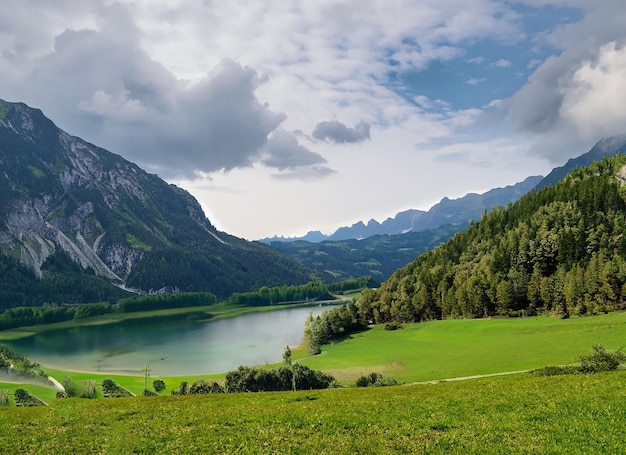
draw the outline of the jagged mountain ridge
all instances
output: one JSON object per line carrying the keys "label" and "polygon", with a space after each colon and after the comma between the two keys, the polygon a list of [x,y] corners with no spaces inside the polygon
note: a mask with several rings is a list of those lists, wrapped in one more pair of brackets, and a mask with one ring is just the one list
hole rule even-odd
{"label": "jagged mountain ridge", "polygon": [[427,211],[412,209],[397,213],[394,218],[389,218],[381,223],[372,218],[366,225],[362,220],[349,227],[340,227],[333,234],[326,236],[318,231],[312,231],[301,237],[286,238],[282,237],[274,237],[259,240],[264,243],[283,242],[289,242],[302,240],[316,243],[323,241],[339,241],[351,239],[363,239],[377,235],[396,235],[411,232],[421,232],[434,230],[447,225],[465,225],[471,220],[475,221],[480,219],[485,210],[489,210],[499,205],[505,206],[510,202],[514,202],[533,188],[542,180],[543,176],[531,176],[521,182],[501,188],[495,188],[482,194],[470,193],[458,199],[450,199],[445,197],[437,204]]}
{"label": "jagged mountain ridge", "polygon": [[257,289],[261,286],[303,283],[311,278],[311,272],[291,259],[257,242],[249,242],[217,231],[204,214],[198,202],[189,193],[146,172],[121,157],[68,134],[61,130],[39,110],[22,104],[0,101],[0,256],[30,270],[38,280],[46,279],[46,268],[51,259],[60,254],[68,257],[84,271],[117,284],[143,290],[167,288],[185,291],[210,291],[222,297],[236,291]]}

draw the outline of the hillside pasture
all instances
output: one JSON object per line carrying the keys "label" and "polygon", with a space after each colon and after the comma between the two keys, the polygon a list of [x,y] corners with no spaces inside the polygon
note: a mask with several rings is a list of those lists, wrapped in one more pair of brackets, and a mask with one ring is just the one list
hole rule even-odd
{"label": "hillside pasture", "polygon": [[574,375],[543,377],[524,374],[464,381],[376,388],[334,389],[315,391],[128,398],[89,400],[74,399],[56,400],[48,408],[0,408],[0,453],[286,453],[349,454],[358,453],[623,453],[625,449],[626,416],[626,370],[594,375]]}
{"label": "hillside pasture", "polygon": [[565,319],[546,317],[490,319],[468,319],[437,321],[415,324],[404,324],[401,329],[390,331],[381,326],[375,326],[363,332],[351,335],[345,339],[322,348],[322,355],[298,360],[313,369],[321,370],[334,375],[342,382],[352,382],[361,375],[376,371],[395,378],[401,382],[423,381],[524,370],[555,364],[569,364],[577,361],[580,354],[587,353],[593,345],[600,344],[610,350],[616,350],[626,345],[626,312],[615,312],[596,316]]}

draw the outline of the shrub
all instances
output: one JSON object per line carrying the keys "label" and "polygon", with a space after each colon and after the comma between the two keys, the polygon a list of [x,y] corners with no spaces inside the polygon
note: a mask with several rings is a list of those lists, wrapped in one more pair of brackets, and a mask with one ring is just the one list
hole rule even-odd
{"label": "shrub", "polygon": [[321,389],[328,388],[335,382],[335,378],[330,375],[317,371],[311,369],[303,365],[297,363],[290,366],[284,366],[271,370],[241,366],[236,370],[228,372],[226,376],[225,386],[225,390],[229,392],[246,392],[279,391]]}
{"label": "shrub", "polygon": [[87,380],[86,383],[85,389],[81,395],[82,398],[89,398],[89,399],[98,397],[97,396],[96,381],[92,380]]}
{"label": "shrub", "polygon": [[164,381],[160,379],[157,379],[153,381],[153,387],[156,392],[160,392],[166,389],[166,385]]}
{"label": "shrub", "polygon": [[72,379],[66,376],[63,380],[62,384],[65,390],[65,397],[74,397],[78,395],[78,392],[76,384]]}
{"label": "shrub", "polygon": [[9,404],[9,394],[7,389],[0,389],[0,406],[8,406]]}
{"label": "shrub", "polygon": [[189,394],[199,394],[220,393],[224,393],[225,391],[223,387],[215,381],[211,382],[203,380],[200,380],[193,383],[189,390]]}
{"label": "shrub", "polygon": [[384,325],[384,330],[391,331],[397,330],[402,328],[403,327],[399,324],[391,322],[389,322]]}
{"label": "shrub", "polygon": [[179,388],[175,390],[172,390],[171,393],[173,395],[187,395],[189,392],[189,386],[187,381],[182,381],[180,384]]}
{"label": "shrub", "polygon": [[22,388],[17,388],[14,393],[15,402],[17,406],[29,406],[27,407],[36,406],[44,406],[45,404],[44,402],[32,395],[26,390]]}
{"label": "shrub", "polygon": [[107,378],[102,381],[102,392],[104,397],[125,397],[132,396],[132,393],[122,387],[113,380]]}
{"label": "shrub", "polygon": [[602,345],[593,345],[590,355],[580,355],[580,366],[579,371],[582,373],[594,373],[606,371],[612,371],[617,369],[621,361],[625,360],[626,356],[620,350],[612,352],[607,351]]}
{"label": "shrub", "polygon": [[382,374],[375,372],[369,373],[371,374],[361,376],[357,379],[356,384],[357,387],[379,387],[397,385],[397,381],[393,378],[385,378]]}

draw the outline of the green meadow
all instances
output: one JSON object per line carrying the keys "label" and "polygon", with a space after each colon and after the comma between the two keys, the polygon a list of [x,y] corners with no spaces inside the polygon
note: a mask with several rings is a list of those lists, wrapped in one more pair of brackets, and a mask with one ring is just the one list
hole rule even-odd
{"label": "green meadow", "polygon": [[[148,377],[148,386],[155,379],[163,379],[168,386],[161,397],[81,399],[55,399],[54,389],[28,384],[22,386],[50,404],[46,407],[34,408],[0,407],[0,453],[323,453],[621,453],[625,452],[626,410],[626,370],[592,375],[579,374],[545,377],[524,373],[457,381],[444,379],[525,370],[549,365],[574,363],[596,343],[614,351],[625,344],[626,312],[617,312],[590,317],[562,319],[543,317],[512,319],[453,320],[406,325],[391,332],[380,325],[325,347],[321,355],[307,358],[303,348],[294,351],[294,359],[312,368],[333,373],[345,385],[352,385],[360,374],[376,371],[408,384],[381,388],[346,388],[312,391],[170,396],[170,392],[184,380],[190,382],[199,379],[221,380],[224,374],[189,377]],[[140,396],[146,377],[46,370],[61,382],[66,375],[79,385],[89,380],[111,379]],[[18,384],[0,384],[13,392]]]}
{"label": "green meadow", "polygon": [[377,326],[331,345],[324,346],[322,355],[300,360],[304,365],[333,374],[341,381],[353,381],[362,374],[376,371],[395,378],[400,382],[423,381],[532,369],[554,364],[569,364],[577,361],[579,354],[587,353],[592,345],[599,344],[610,350],[616,350],[626,345],[626,312],[614,312],[597,316],[563,319],[546,317],[491,319],[468,319],[437,321],[415,324],[407,324],[395,331],[384,330],[383,326]]}
{"label": "green meadow", "polygon": [[501,377],[378,388],[352,388],[315,391],[127,398],[90,400],[82,399],[55,400],[48,408],[0,408],[0,453],[108,453],[245,454],[268,453],[294,454],[415,453],[501,454],[522,453],[624,453],[626,428],[626,370],[602,374],[537,377],[527,373]]}

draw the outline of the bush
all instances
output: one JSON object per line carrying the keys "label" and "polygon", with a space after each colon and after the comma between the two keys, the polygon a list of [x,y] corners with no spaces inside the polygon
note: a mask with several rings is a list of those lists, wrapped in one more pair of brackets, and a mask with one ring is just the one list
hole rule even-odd
{"label": "bush", "polygon": [[32,395],[26,390],[22,388],[17,388],[14,394],[15,402],[17,406],[29,406],[27,407],[36,406],[44,406],[45,404],[43,401],[37,398]]}
{"label": "bush", "polygon": [[189,390],[189,394],[199,394],[220,393],[224,393],[225,391],[223,387],[215,381],[211,382],[203,380],[200,380],[193,383]]}
{"label": "bush", "polygon": [[78,395],[78,390],[75,382],[70,378],[69,379],[67,376],[63,378],[62,384],[65,390],[65,397],[74,397]]}
{"label": "bush", "polygon": [[390,322],[384,325],[384,330],[391,331],[397,330],[402,328],[403,327],[399,324]]}
{"label": "bush", "polygon": [[180,384],[179,388],[175,390],[172,390],[171,393],[173,395],[187,395],[189,392],[189,386],[187,381],[182,381]]}
{"label": "bush", "polygon": [[89,399],[98,397],[97,396],[96,381],[92,380],[88,380],[84,382],[86,382],[85,389],[81,395],[82,398],[89,398]]}
{"label": "bush", "polygon": [[357,379],[356,384],[357,387],[379,387],[397,385],[397,381],[393,378],[385,378],[381,373],[373,372],[367,375],[363,375]]}
{"label": "bush", "polygon": [[102,392],[104,397],[126,397],[134,395],[111,379],[104,379],[102,382]]}
{"label": "bush", "polygon": [[617,369],[622,361],[626,360],[626,355],[619,350],[612,352],[607,351],[602,345],[594,345],[588,355],[579,355],[580,361],[580,365],[552,366],[548,366],[530,371],[531,373],[540,376],[550,376],[566,374],[577,374],[575,373],[591,374],[599,372],[612,371]]}
{"label": "bush", "polygon": [[165,382],[163,380],[157,379],[153,381],[153,385],[152,383],[154,389],[157,393],[162,391],[165,390],[166,386]]}
{"label": "bush", "polygon": [[335,382],[335,378],[330,375],[317,371],[296,363],[290,366],[284,366],[271,370],[267,370],[241,366],[236,370],[228,372],[226,376],[225,389],[228,392],[246,392],[279,391],[321,389],[330,388]]}
{"label": "bush", "polygon": [[9,394],[7,389],[0,389],[0,406],[8,406],[9,404]]}
{"label": "bush", "polygon": [[590,355],[580,355],[580,366],[579,371],[582,373],[594,373],[606,371],[612,371],[617,369],[621,361],[625,360],[626,356],[620,350],[612,352],[608,352],[602,345],[593,345]]}

